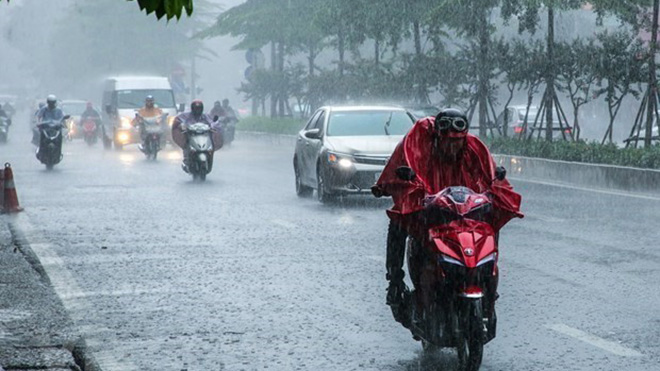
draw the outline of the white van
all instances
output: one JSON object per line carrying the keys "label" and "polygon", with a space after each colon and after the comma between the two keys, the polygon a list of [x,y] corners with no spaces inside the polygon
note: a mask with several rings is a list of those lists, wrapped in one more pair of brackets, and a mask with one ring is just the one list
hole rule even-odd
{"label": "white van", "polygon": [[[123,76],[121,77],[113,77],[106,79],[102,101],[102,105],[104,109],[104,140],[107,148],[112,142],[116,149],[121,149],[124,145],[139,142],[140,138],[138,131],[131,124],[137,110],[144,106],[145,98],[150,95],[154,97],[155,105],[168,114],[168,122],[170,127],[177,113],[174,95],[168,78],[156,76]],[[170,138],[169,133],[165,136]]]}

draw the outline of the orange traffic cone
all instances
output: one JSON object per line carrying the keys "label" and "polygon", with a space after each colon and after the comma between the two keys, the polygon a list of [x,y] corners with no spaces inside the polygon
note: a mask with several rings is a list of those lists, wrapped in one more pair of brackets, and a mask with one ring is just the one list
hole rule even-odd
{"label": "orange traffic cone", "polygon": [[13,174],[10,163],[5,163],[4,176],[4,199],[3,203],[4,207],[3,212],[6,213],[15,213],[19,212],[23,210],[19,205],[14,183],[13,178]]}

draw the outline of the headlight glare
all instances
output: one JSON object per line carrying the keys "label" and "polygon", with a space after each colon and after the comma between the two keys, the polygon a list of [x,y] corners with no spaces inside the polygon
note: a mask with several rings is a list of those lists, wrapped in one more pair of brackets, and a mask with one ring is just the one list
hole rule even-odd
{"label": "headlight glare", "polygon": [[353,166],[353,162],[349,156],[347,155],[338,154],[330,152],[328,152],[327,156],[328,162],[332,164],[336,164],[341,167],[344,168],[349,168]]}
{"label": "headlight glare", "polygon": [[339,160],[338,163],[340,167],[347,168],[351,167],[353,164],[351,160],[344,158],[343,158]]}
{"label": "headlight glare", "polygon": [[128,129],[132,128],[131,121],[129,118],[125,117],[121,117],[120,119],[121,127],[124,129]]}

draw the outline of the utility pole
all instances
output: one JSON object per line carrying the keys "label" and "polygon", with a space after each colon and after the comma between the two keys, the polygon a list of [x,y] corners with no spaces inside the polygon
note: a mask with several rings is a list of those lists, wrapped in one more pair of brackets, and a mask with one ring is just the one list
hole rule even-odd
{"label": "utility pole", "polygon": [[651,146],[653,120],[656,115],[658,94],[657,89],[656,64],[655,60],[656,56],[657,45],[658,39],[657,35],[658,31],[658,15],[660,3],[660,0],[654,0],[653,13],[653,19],[649,58],[649,94],[647,110],[647,118],[645,130],[645,137],[644,144],[647,149]]}
{"label": "utility pole", "polygon": [[191,69],[191,100],[195,100],[197,97],[196,98],[197,93],[196,78],[196,59],[195,55],[192,56]]}

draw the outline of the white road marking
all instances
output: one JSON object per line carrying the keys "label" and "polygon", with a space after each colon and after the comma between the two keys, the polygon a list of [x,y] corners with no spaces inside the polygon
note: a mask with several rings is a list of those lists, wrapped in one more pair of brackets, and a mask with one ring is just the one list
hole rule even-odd
{"label": "white road marking", "polygon": [[338,219],[338,223],[342,225],[349,225],[354,224],[355,220],[353,216],[347,213],[345,213]]}
{"label": "white road marking", "polygon": [[293,229],[297,227],[297,225],[293,223],[284,220],[278,219],[271,219],[271,221],[272,223],[288,229]]}
{"label": "white road marking", "polygon": [[386,258],[381,256],[375,256],[371,255],[373,256],[364,256],[368,259],[383,263],[387,262],[386,261]]}
{"label": "white road marking", "polygon": [[[86,302],[81,305],[80,298],[84,298],[85,294],[78,285],[70,271],[66,268],[62,259],[52,247],[51,243],[34,227],[25,214],[21,214],[11,223],[21,231],[29,244],[32,250],[39,260],[48,260],[50,264],[43,266],[55,292],[59,297],[64,306],[76,325],[80,323],[84,323],[90,310],[87,306]],[[113,354],[112,357],[108,357],[101,360],[97,359],[100,365],[102,370],[136,370],[140,369],[127,360],[120,354]],[[84,332],[85,337],[90,337],[91,334]],[[86,310],[79,310],[82,306]]]}
{"label": "white road marking", "polygon": [[609,341],[563,324],[554,324],[552,325],[546,325],[546,327],[552,330],[579,340],[604,350],[619,356],[628,357],[641,357],[643,354],[633,349],[625,347],[615,342]]}
{"label": "white road marking", "polygon": [[516,181],[537,184],[557,187],[570,189],[588,192],[596,193],[619,196],[648,200],[656,201],[660,201],[660,197],[653,196],[647,195],[635,194],[624,192],[604,190],[569,185],[550,182],[526,179],[510,176],[509,179]]}

